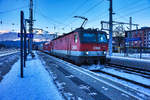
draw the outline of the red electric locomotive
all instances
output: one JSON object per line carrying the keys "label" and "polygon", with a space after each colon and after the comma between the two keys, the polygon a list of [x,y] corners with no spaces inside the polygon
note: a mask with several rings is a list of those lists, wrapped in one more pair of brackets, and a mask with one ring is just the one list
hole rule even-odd
{"label": "red electric locomotive", "polygon": [[[89,29],[79,28],[71,32],[58,37],[52,40],[49,44],[50,45],[44,45],[45,47],[44,48],[50,52],[48,53],[52,53],[51,54],[59,57],[66,58],[72,61],[77,64],[81,64],[86,63],[91,64],[96,63],[100,61],[101,63],[105,62],[107,49],[108,49],[108,44],[106,32],[97,30],[98,29]],[[46,48],[47,46],[47,49]]]}

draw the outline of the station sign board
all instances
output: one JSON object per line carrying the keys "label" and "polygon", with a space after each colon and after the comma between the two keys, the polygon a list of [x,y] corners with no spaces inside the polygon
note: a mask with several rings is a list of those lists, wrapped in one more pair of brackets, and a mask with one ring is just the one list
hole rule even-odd
{"label": "station sign board", "polygon": [[[33,34],[26,34],[26,37],[29,38],[33,38]],[[18,37],[21,37],[21,35],[22,34],[18,33]],[[24,33],[23,36],[24,38]]]}
{"label": "station sign board", "polygon": [[141,38],[139,37],[135,38],[125,38],[126,43],[127,42],[136,41],[141,41]]}

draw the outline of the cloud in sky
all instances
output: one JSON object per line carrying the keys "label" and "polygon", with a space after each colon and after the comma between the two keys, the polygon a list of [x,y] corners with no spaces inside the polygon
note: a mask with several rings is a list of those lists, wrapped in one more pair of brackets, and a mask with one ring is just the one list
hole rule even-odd
{"label": "cloud in sky", "polygon": [[10,31],[6,30],[0,30],[0,34],[8,33]]}

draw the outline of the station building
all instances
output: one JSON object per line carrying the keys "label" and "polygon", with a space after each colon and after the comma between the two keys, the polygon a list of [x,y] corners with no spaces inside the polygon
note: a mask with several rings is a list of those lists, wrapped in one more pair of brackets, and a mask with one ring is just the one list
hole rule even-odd
{"label": "station building", "polygon": [[141,48],[142,48],[142,51],[149,52],[150,52],[150,27],[143,27],[140,29],[130,31],[126,31],[125,33],[125,37],[128,38],[136,38],[140,37],[141,39],[141,41],[132,41],[128,43],[129,48],[136,49],[134,50]]}
{"label": "station building", "polygon": [[121,36],[119,37],[113,37],[113,42],[112,40],[113,48],[113,52],[119,53],[123,53],[124,52],[125,44],[125,36]]}

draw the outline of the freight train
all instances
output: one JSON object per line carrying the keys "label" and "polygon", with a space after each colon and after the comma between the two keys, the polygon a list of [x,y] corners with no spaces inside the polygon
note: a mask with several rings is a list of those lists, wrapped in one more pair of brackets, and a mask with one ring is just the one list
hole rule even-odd
{"label": "freight train", "polygon": [[51,54],[52,55],[62,58],[65,58],[70,60],[74,62],[74,63],[79,65],[84,64],[94,64],[100,62],[100,63],[104,63],[106,60],[106,53],[108,49],[108,43],[107,36],[106,32],[98,30],[99,29],[90,29],[78,28],[71,32],[58,37],[54,39],[48,43],[45,43],[43,46],[43,50]]}

